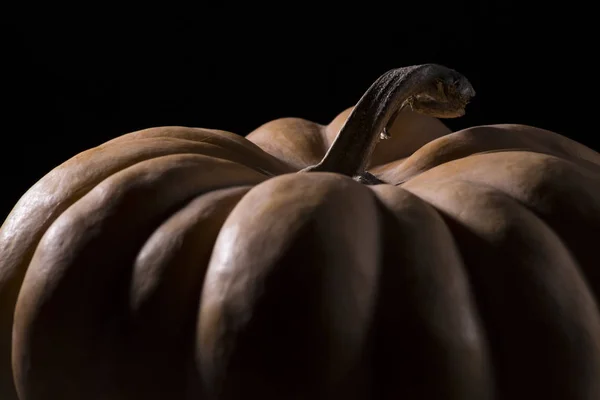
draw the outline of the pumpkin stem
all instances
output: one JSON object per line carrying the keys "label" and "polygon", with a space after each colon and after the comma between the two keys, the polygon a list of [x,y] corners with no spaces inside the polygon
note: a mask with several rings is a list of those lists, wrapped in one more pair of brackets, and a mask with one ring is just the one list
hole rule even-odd
{"label": "pumpkin stem", "polygon": [[356,105],[322,160],[317,164],[299,171],[302,172],[332,172],[354,177],[357,181],[369,184],[384,183],[365,171],[377,142],[388,137],[389,127],[398,113],[404,106],[410,106],[413,111],[439,118],[452,118],[464,115],[466,105],[476,93],[466,77],[457,72],[444,66],[433,64],[423,64],[390,70],[379,77],[364,94]]}

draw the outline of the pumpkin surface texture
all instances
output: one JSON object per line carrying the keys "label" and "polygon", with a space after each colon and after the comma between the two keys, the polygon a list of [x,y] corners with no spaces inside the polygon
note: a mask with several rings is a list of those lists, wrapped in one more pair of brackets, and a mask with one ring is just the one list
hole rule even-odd
{"label": "pumpkin surface texture", "polygon": [[0,228],[0,398],[8,400],[233,399],[530,399],[600,400],[600,153],[556,133],[534,127],[514,124],[479,126],[452,132],[438,119],[460,117],[475,90],[460,73],[439,65],[428,64],[396,69],[383,74],[351,109],[344,111],[327,126],[292,117],[269,122],[244,137],[220,130],[180,127],[157,127],[127,134],[80,153],[48,173],[22,196]]}

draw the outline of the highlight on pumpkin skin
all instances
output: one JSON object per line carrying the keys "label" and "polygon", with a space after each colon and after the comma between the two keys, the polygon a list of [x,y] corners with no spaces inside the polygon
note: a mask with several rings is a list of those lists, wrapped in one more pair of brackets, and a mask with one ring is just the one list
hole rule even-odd
{"label": "highlight on pumpkin skin", "polygon": [[415,112],[438,118],[455,118],[464,115],[466,106],[476,92],[466,77],[456,71],[437,64],[424,64],[391,70],[385,73],[371,85],[356,105],[323,159],[317,164],[304,169],[299,172],[334,172],[350,176],[361,183],[370,184],[385,183],[365,170],[377,143],[382,139],[389,138],[388,128],[400,111],[408,106]]}

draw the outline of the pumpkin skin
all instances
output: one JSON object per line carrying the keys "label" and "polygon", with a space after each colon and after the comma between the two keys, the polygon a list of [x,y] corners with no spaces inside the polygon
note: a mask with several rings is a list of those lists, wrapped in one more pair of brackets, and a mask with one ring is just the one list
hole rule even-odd
{"label": "pumpkin skin", "polygon": [[128,134],[77,155],[46,175],[22,197],[0,229],[0,343],[3,398],[9,398],[13,376],[21,399],[163,399],[214,398],[483,399],[600,399],[600,265],[596,249],[600,232],[600,154],[553,132],[521,125],[480,126],[452,133],[438,120],[405,110],[391,126],[391,138],[378,144],[368,170],[389,184],[365,186],[343,175],[324,172],[294,173],[321,160],[349,113],[349,109],[326,126],[299,119],[281,119],[266,124],[244,138],[224,131],[178,127],[153,128]]}

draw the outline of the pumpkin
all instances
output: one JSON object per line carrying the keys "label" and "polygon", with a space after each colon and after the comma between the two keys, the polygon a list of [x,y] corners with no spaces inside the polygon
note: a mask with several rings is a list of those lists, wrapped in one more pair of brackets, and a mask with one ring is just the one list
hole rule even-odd
{"label": "pumpkin", "polygon": [[460,117],[474,92],[466,77],[441,65],[428,64],[392,70],[382,75],[356,104],[326,126],[290,117],[267,123],[245,137],[224,131],[182,127],[158,127],[130,133],[79,154],[48,173],[22,197],[0,228],[0,389],[3,399],[343,399],[600,399],[600,257],[600,154],[557,133],[525,125],[489,125],[450,132],[438,118]]}

